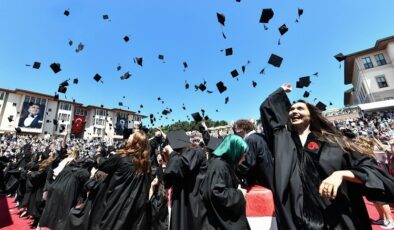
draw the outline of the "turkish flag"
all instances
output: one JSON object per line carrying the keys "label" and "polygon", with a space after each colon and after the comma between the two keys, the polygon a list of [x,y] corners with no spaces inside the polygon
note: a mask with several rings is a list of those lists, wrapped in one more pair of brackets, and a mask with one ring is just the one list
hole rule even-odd
{"label": "turkish flag", "polygon": [[73,132],[71,133],[78,133],[82,132],[82,131],[84,128],[85,124],[86,116],[76,115],[74,115],[74,118],[71,131]]}

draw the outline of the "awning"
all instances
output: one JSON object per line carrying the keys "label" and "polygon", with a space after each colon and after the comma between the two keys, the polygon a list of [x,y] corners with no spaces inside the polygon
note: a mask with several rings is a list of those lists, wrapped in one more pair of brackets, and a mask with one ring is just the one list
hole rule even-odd
{"label": "awning", "polygon": [[358,106],[361,110],[365,111],[369,111],[382,109],[387,108],[394,107],[394,99],[390,99],[392,100],[387,100],[375,102],[370,103],[360,104]]}

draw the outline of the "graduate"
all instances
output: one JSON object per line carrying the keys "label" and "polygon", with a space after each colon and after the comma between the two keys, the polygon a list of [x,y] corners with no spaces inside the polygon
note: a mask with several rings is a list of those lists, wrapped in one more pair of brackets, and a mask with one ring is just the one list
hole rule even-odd
{"label": "graduate", "polygon": [[150,177],[148,171],[150,166],[149,161],[149,141],[146,135],[143,131],[137,131],[130,136],[126,145],[123,149],[118,150],[116,154],[108,158],[102,158],[99,163],[98,169],[108,174],[92,205],[92,210],[90,216],[90,224],[89,229],[93,230],[104,229],[120,230],[121,229],[147,229],[147,223],[148,199],[150,184]]}
{"label": "graduate", "polygon": [[318,108],[304,101],[299,101],[291,105],[286,93],[291,92],[292,88],[290,84],[285,84],[273,93],[261,104],[260,110],[262,122],[269,146],[274,156],[274,198],[278,215],[279,229],[371,229],[370,222],[363,198],[365,195],[370,201],[394,202],[394,181],[392,177],[378,167],[375,161],[367,155],[359,154],[363,150],[354,145],[341,134],[335,128],[321,113]]}
{"label": "graduate", "polygon": [[223,141],[215,150],[212,157],[208,163],[208,167],[205,179],[204,179],[200,190],[207,212],[203,219],[203,223],[200,229],[213,229],[242,230],[249,229],[248,222],[246,216],[246,202],[245,198],[246,190],[240,188],[239,181],[235,173],[236,166],[246,159],[244,156],[249,148],[246,142],[240,137],[236,135],[228,135]]}

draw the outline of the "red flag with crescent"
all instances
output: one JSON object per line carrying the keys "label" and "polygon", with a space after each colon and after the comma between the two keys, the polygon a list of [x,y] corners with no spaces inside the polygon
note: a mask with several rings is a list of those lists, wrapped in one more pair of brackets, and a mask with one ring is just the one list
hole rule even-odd
{"label": "red flag with crescent", "polygon": [[83,131],[85,124],[86,116],[78,115],[74,115],[74,118],[72,126],[72,133],[79,133]]}

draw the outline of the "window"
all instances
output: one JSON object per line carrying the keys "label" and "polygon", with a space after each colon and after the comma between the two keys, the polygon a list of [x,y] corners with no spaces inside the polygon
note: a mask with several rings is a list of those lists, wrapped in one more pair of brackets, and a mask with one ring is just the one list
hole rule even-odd
{"label": "window", "polygon": [[62,103],[64,102],[60,103],[60,109],[63,110],[71,111],[71,104],[69,103]]}
{"label": "window", "polygon": [[60,113],[58,115],[58,120],[66,122],[69,122],[70,120],[70,114]]}
{"label": "window", "polygon": [[27,96],[26,94],[24,101],[24,102],[33,103],[40,105],[45,105],[46,103],[46,99],[33,97],[34,96]]}
{"label": "window", "polygon": [[105,110],[100,109],[96,109],[96,115],[103,116],[107,115],[106,114]]}
{"label": "window", "polygon": [[4,98],[5,92],[0,92],[0,100],[3,100]]}
{"label": "window", "polygon": [[364,57],[366,58],[362,58],[363,64],[365,69],[373,68],[373,64],[370,58],[371,57]]}
{"label": "window", "polygon": [[87,110],[82,109],[78,108],[75,110],[75,115],[87,116]]}
{"label": "window", "polygon": [[386,79],[384,75],[379,75],[381,76],[377,76],[376,79],[377,83],[379,87],[379,88],[383,88],[388,87],[388,85]]}
{"label": "window", "polygon": [[364,84],[362,84],[361,87],[359,94],[359,98],[361,103],[364,103],[367,95],[367,92],[366,92]]}
{"label": "window", "polygon": [[381,53],[376,55],[375,54],[375,59],[377,63],[378,66],[384,65],[387,64],[387,63],[385,59],[383,54]]}

